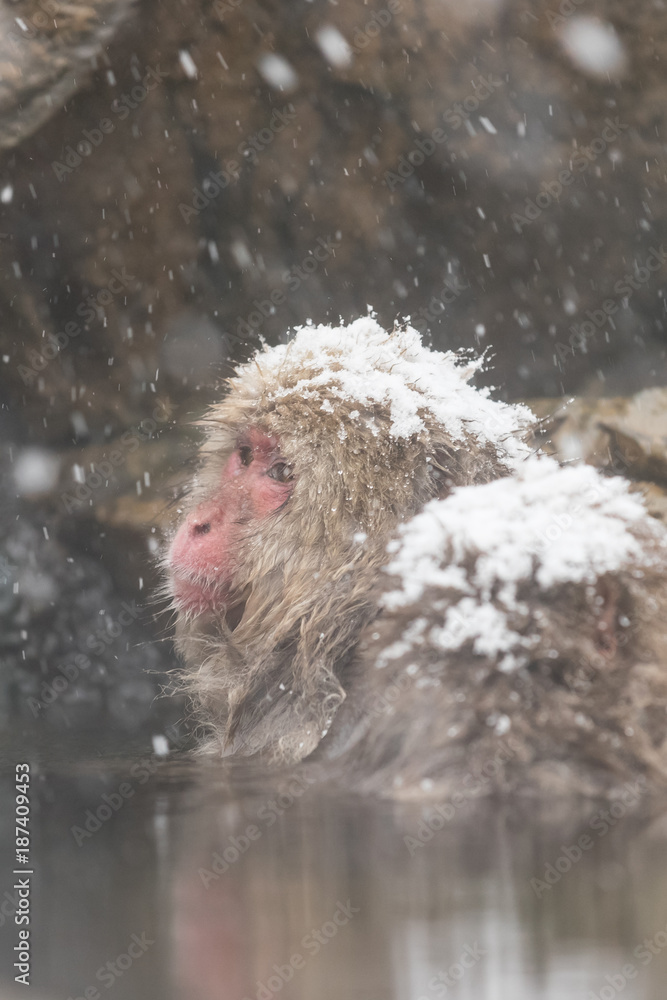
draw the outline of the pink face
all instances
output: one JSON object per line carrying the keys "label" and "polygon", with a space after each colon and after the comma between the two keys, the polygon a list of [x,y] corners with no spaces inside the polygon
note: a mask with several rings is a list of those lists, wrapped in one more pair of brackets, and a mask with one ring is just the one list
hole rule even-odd
{"label": "pink face", "polygon": [[197,612],[224,607],[228,600],[237,563],[238,546],[241,539],[288,500],[294,487],[291,468],[282,456],[278,439],[270,436],[257,428],[250,428],[242,438],[222,470],[218,495],[191,512],[179,529],[171,545],[168,556],[172,593],[178,610]]}

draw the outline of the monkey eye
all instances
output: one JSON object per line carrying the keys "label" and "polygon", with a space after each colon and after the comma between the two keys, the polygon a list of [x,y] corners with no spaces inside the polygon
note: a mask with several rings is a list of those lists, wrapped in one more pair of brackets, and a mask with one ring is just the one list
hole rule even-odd
{"label": "monkey eye", "polygon": [[243,466],[248,466],[252,463],[253,459],[253,451],[251,447],[247,446],[240,446],[238,450],[240,459]]}
{"label": "monkey eye", "polygon": [[282,483],[290,482],[293,478],[293,470],[291,466],[284,462],[277,462],[267,470],[267,475],[276,481]]}

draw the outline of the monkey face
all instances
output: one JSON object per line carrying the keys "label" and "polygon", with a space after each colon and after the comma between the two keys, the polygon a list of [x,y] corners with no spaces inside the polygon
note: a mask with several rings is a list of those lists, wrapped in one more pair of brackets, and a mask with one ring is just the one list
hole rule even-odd
{"label": "monkey face", "polygon": [[345,694],[345,681],[361,629],[377,615],[375,584],[387,557],[386,545],[399,524],[418,512],[429,499],[447,494],[453,486],[486,481],[505,475],[530,452],[518,434],[533,418],[526,409],[494,401],[468,383],[479,366],[453,354],[443,355],[424,349],[414,329],[388,334],[370,316],[341,329],[303,327],[287,345],[268,346],[237,370],[220,402],[213,405],[199,424],[206,430],[198,472],[186,495],[184,509],[166,560],[176,617],[176,646],[186,665],[182,686],[193,694],[216,746],[226,753],[270,752],[278,759],[302,759],[317,745]]}
{"label": "monkey face", "polygon": [[214,497],[203,501],[190,512],[174,537],[168,556],[171,587],[175,605],[179,611],[197,613],[224,606],[230,597],[239,548],[250,527],[260,524],[288,501],[294,486],[293,469],[282,455],[278,438],[251,426],[240,437],[236,447],[224,462]]}

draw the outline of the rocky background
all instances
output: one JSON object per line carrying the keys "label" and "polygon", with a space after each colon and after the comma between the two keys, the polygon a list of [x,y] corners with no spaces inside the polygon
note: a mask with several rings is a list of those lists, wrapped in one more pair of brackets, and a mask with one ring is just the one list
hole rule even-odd
{"label": "rocky background", "polygon": [[[5,717],[29,729],[45,717],[76,730],[83,722],[150,732],[165,725],[152,700],[173,661],[154,602],[159,530],[194,450],[194,438],[182,425],[214,396],[219,380],[264,337],[273,343],[298,323],[352,318],[371,306],[388,327],[408,316],[438,348],[489,348],[495,368],[487,377],[506,398],[541,398],[540,413],[555,411],[564,393],[588,398],[555,425],[563,455],[581,455],[642,482],[667,483],[663,393],[667,380],[664,303],[666,261],[667,20],[660,5],[637,0],[376,0],[370,3],[293,0],[89,0],[0,0],[0,470],[4,485],[0,533]],[[34,711],[73,650],[89,658],[49,707]],[[122,603],[142,610],[124,626]],[[100,626],[110,641],[93,651]],[[642,391],[639,404],[617,399]]]}

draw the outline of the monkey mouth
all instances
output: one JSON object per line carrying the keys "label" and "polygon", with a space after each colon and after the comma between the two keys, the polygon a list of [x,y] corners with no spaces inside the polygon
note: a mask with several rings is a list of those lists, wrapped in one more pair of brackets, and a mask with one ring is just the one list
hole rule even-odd
{"label": "monkey mouth", "polygon": [[222,612],[228,628],[232,633],[239,624],[244,614],[249,594],[245,592],[238,596],[236,600],[230,598],[229,587],[213,581],[188,578],[172,573],[171,580],[171,591],[174,604],[178,610],[190,615],[197,615],[209,612]]}
{"label": "monkey mouth", "polygon": [[190,614],[198,614],[218,608],[225,602],[225,590],[218,584],[205,580],[200,580],[183,577],[172,572],[170,583],[171,592],[174,604],[177,610]]}

